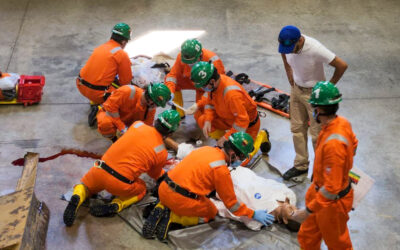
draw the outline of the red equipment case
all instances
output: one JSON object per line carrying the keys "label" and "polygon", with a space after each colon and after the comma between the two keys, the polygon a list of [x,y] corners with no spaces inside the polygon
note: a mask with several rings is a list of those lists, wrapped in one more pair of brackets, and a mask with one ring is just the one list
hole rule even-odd
{"label": "red equipment case", "polygon": [[43,88],[45,84],[45,77],[43,76],[37,76],[21,75],[20,78],[18,85],[18,94],[17,101],[24,104],[24,106],[35,104],[36,103],[40,103],[43,92]]}

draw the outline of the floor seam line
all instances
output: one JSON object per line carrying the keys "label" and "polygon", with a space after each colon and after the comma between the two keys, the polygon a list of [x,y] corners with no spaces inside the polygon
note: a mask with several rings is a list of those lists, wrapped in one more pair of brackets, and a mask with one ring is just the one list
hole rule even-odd
{"label": "floor seam line", "polygon": [[17,36],[13,45],[9,59],[5,72],[8,72],[8,69],[10,65],[14,52],[16,46],[19,39],[20,34],[25,20],[26,14],[28,10],[29,6],[31,0],[28,0],[26,5],[25,9],[20,26],[18,32]]}

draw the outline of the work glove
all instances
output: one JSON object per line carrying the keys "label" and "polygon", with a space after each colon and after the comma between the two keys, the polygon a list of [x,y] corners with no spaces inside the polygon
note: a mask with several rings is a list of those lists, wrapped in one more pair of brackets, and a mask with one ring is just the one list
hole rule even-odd
{"label": "work glove", "polygon": [[169,101],[167,103],[168,105],[173,106],[174,106],[173,101],[174,97],[174,93],[171,93],[171,97]]}
{"label": "work glove", "polygon": [[195,113],[197,111],[198,107],[196,103],[195,103],[187,109],[185,113],[187,115],[191,115]]}
{"label": "work glove", "polygon": [[253,217],[254,220],[256,220],[266,226],[268,226],[272,224],[274,222],[275,218],[273,215],[269,214],[268,213],[266,210],[255,210]]}

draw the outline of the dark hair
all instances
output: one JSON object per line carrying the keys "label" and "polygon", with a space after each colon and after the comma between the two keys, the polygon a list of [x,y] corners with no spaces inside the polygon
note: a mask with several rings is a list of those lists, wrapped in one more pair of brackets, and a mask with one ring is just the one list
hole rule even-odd
{"label": "dark hair", "polygon": [[214,67],[214,70],[212,75],[209,81],[212,79],[217,80],[221,77],[220,76],[218,72],[216,67]]}
{"label": "dark hair", "polygon": [[112,33],[111,38],[113,40],[121,44],[122,44],[122,41],[128,41],[128,39],[127,39],[122,36],[115,33]]}
{"label": "dark hair", "polygon": [[246,158],[246,156],[236,148],[230,140],[228,140],[224,142],[223,147],[225,151],[225,152],[229,153],[230,150],[234,151],[234,152],[241,160]]}
{"label": "dark hair", "polygon": [[321,115],[327,115],[325,116],[335,115],[339,107],[339,106],[338,102],[337,104],[329,105],[323,105],[317,106],[322,110]]}
{"label": "dark hair", "polygon": [[167,136],[172,133],[172,131],[164,125],[163,125],[159,119],[158,118],[155,122],[154,126],[157,131],[163,136]]}

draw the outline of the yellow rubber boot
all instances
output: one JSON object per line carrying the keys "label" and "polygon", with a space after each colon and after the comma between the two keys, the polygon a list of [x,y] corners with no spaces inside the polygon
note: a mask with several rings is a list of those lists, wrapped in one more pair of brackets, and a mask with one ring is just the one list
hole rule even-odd
{"label": "yellow rubber boot", "polygon": [[[176,91],[174,97],[173,102],[174,102],[182,107],[183,107],[183,99],[182,92],[180,91]],[[183,110],[177,107],[176,108],[176,109],[179,114],[181,118],[185,116],[185,114]]]}
{"label": "yellow rubber boot", "polygon": [[75,219],[78,209],[82,203],[86,200],[89,195],[89,193],[86,187],[82,184],[79,184],[74,187],[73,194],[64,212],[63,219],[66,226],[71,226],[73,223]]}
{"label": "yellow rubber boot", "polygon": [[[269,140],[269,135],[267,130],[263,129],[257,134],[257,135],[256,139],[254,143],[254,149],[249,155],[250,158],[252,158],[258,151],[263,143],[270,143]],[[262,152],[265,153],[269,153],[267,152]],[[269,149],[268,150],[269,152]]]}
{"label": "yellow rubber boot", "polygon": [[78,195],[80,199],[78,205],[77,210],[81,204],[86,200],[89,194],[89,193],[85,185],[81,184],[76,184],[73,191],[73,196],[76,195]]}
{"label": "yellow rubber boot", "polygon": [[211,137],[213,139],[217,140],[221,138],[223,135],[224,137],[225,131],[223,130],[216,129],[216,130],[209,133],[209,137]]}
{"label": "yellow rubber boot", "polygon": [[118,213],[122,211],[124,209],[128,207],[133,204],[137,203],[139,201],[139,197],[138,196],[135,196],[127,198],[118,197],[112,200],[111,204],[116,204],[118,205],[118,209],[117,211]]}
{"label": "yellow rubber boot", "polygon": [[180,216],[172,212],[171,212],[170,218],[171,222],[177,223],[183,226],[188,227],[186,226],[191,226],[199,224],[199,217]]}

